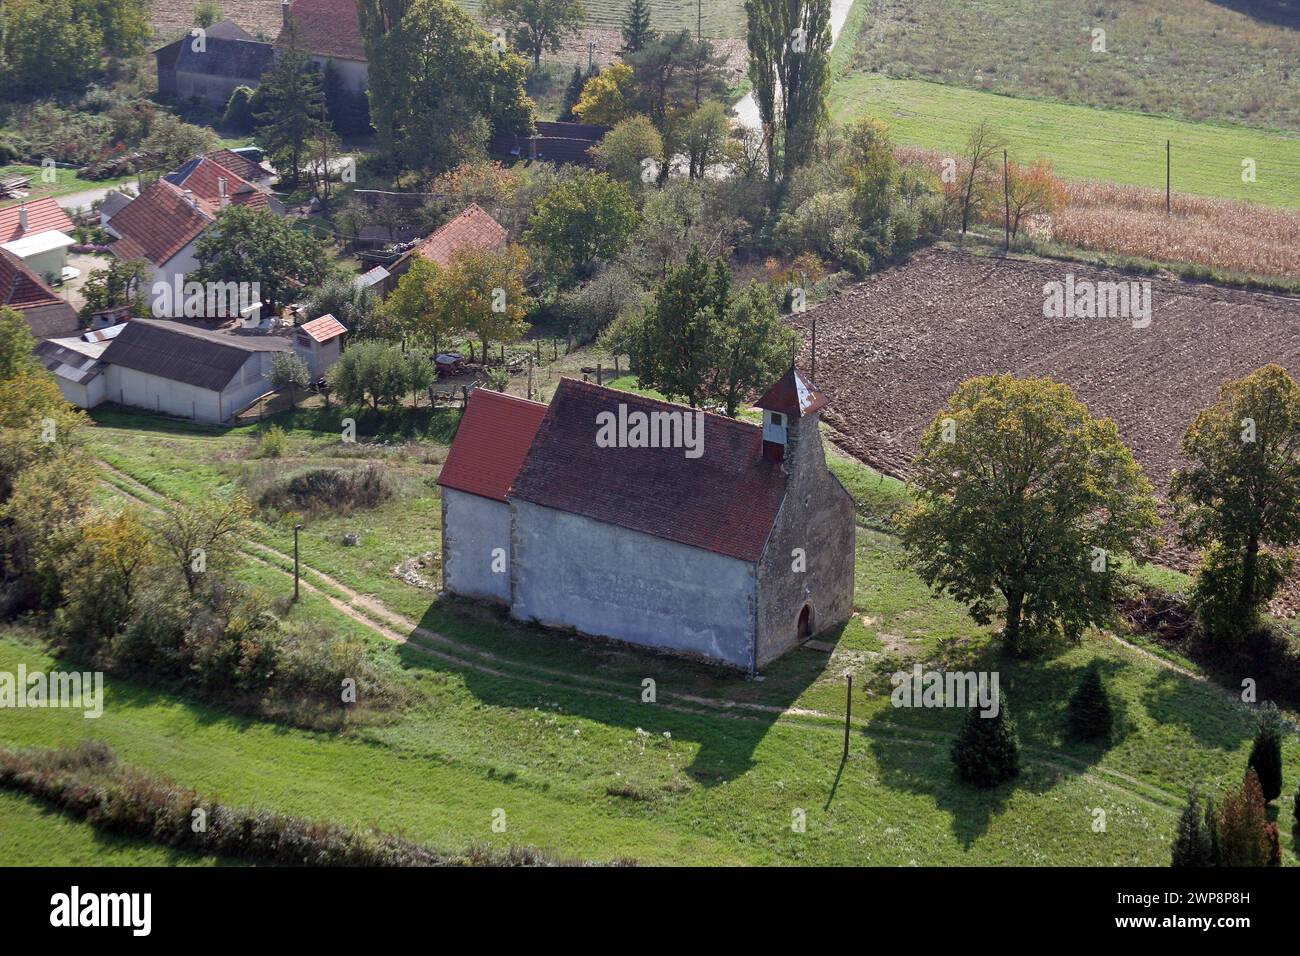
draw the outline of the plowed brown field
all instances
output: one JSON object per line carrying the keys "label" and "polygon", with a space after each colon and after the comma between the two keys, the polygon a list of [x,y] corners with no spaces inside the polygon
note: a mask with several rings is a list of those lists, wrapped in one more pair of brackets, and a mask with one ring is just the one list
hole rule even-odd
{"label": "plowed brown field", "polygon": [[[1111,417],[1162,497],[1167,492],[1171,470],[1180,463],[1177,446],[1198,411],[1214,401],[1221,384],[1274,361],[1300,377],[1300,297],[1248,292],[1151,277],[1151,323],[1144,329],[1123,318],[1044,318],[1044,285],[1073,275],[1076,282],[1142,282],[1145,278],[1063,262],[984,257],[948,249],[930,248],[901,265],[884,270],[797,318],[805,339],[804,368],[813,317],[817,324],[817,381],[832,397],[824,417],[847,452],[888,473],[905,478],[922,433],[959,382],[973,376],[1003,372],[1023,376],[1046,376],[1069,385],[1095,415]],[[1185,568],[1192,558],[1170,543],[1162,559]],[[1300,587],[1293,585],[1276,609],[1293,611],[1300,603]]]}

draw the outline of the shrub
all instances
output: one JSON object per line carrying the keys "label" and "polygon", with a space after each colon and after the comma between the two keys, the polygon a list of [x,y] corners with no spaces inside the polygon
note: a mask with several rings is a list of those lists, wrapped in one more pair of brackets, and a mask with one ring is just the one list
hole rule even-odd
{"label": "shrub", "polygon": [[367,509],[376,507],[393,496],[395,489],[383,465],[372,463],[363,468],[349,471],[338,469],[314,469],[288,478],[264,492],[259,499],[260,507],[311,514],[324,512],[347,513],[355,509]]}
{"label": "shrub", "polygon": [[952,750],[952,758],[960,780],[981,788],[990,788],[1016,777],[1019,772],[1019,753],[1017,736],[1006,706],[1006,702],[1003,698],[996,714],[986,717],[976,708],[970,709]]}
{"label": "shrub", "polygon": [[1208,820],[1200,804],[1197,791],[1193,787],[1179,822],[1171,853],[1173,867],[1202,867],[1214,865],[1213,828],[1212,820]]}
{"label": "shrub", "polygon": [[226,105],[221,124],[231,130],[245,133],[251,132],[255,124],[253,109],[255,91],[249,87],[241,85],[234,89]]}
{"label": "shrub", "polygon": [[1095,665],[1089,668],[1068,702],[1068,719],[1071,736],[1080,740],[1093,741],[1107,739],[1111,731],[1113,718],[1109,699],[1099,671]]}
{"label": "shrub", "polygon": [[1248,770],[1241,789],[1230,793],[1224,799],[1218,821],[1218,833],[1220,849],[1220,866],[1263,866],[1268,864],[1273,855],[1272,838],[1269,832],[1266,805],[1255,770]]}
{"label": "shrub", "polygon": [[285,450],[287,439],[286,433],[282,427],[277,424],[273,424],[261,434],[256,455],[259,458],[278,458],[282,456]]}
{"label": "shrub", "polygon": [[1269,803],[1281,795],[1283,784],[1282,755],[1282,723],[1280,714],[1275,704],[1266,701],[1261,708],[1257,732],[1247,764],[1257,775],[1264,800]]}

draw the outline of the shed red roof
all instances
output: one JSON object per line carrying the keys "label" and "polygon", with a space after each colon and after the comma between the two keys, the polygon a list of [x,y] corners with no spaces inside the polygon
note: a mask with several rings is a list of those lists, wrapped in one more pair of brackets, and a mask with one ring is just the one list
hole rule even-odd
{"label": "shed red roof", "polygon": [[4,249],[0,249],[0,305],[22,310],[63,303],[64,301],[43,282],[21,259]]}
{"label": "shed red roof", "polygon": [[326,314],[303,324],[299,329],[317,342],[324,343],[347,332],[346,327],[330,314]]}
{"label": "shed red roof", "polygon": [[501,247],[507,240],[508,232],[477,204],[471,203],[468,207],[421,242],[413,252],[443,268],[447,268],[454,253],[467,248],[481,249],[493,249]]}
{"label": "shed red roof", "polygon": [[539,426],[548,409],[547,405],[480,388],[471,394],[456,435],[438,480],[438,485],[504,502],[526,456]]}
{"label": "shed red roof", "polygon": [[[73,231],[74,225],[66,213],[58,204],[54,198],[48,197],[9,206],[0,210],[0,243],[9,242],[27,235],[53,230],[69,233]],[[28,224],[26,231],[21,229],[21,209],[26,208]]]}
{"label": "shed red roof", "polygon": [[214,221],[215,206],[196,196],[192,206],[183,190],[164,179],[159,179],[112,217],[111,228],[122,236],[112,245],[112,251],[123,259],[144,258],[160,267],[177,254]]}
{"label": "shed red roof", "polygon": [[293,27],[292,32],[283,28],[274,45],[281,48],[293,47],[305,53],[365,62],[367,58],[355,0],[293,0],[289,10],[289,20]]}
{"label": "shed red roof", "polygon": [[621,403],[628,411],[692,413],[692,409],[570,379],[563,378],[511,490],[511,497],[750,562],[759,560],[784,496],[786,479],[780,464],[762,457],[762,430],[758,426],[705,412],[701,456],[689,459],[681,447],[642,448],[600,447],[596,444],[599,413],[608,411],[618,416]]}

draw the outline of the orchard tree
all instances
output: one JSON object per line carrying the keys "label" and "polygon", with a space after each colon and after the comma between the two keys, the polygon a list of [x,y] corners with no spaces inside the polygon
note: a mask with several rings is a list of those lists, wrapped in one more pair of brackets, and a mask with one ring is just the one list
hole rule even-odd
{"label": "orchard tree", "polygon": [[294,289],[320,284],[328,271],[325,250],[321,243],[295,228],[292,222],[269,211],[231,205],[218,213],[215,225],[198,239],[195,254],[201,266],[192,276],[198,282],[223,282],[258,283],[264,314],[274,315]]}
{"label": "orchard tree", "polygon": [[581,94],[573,110],[574,115],[583,122],[593,124],[615,126],[637,114],[636,101],[636,80],[631,66],[620,61],[611,64],[586,81]]}
{"label": "orchard tree", "polygon": [[291,408],[296,406],[296,390],[308,388],[311,384],[310,371],[305,361],[295,352],[277,352],[272,359],[268,380],[274,389],[288,391]]}
{"label": "orchard tree", "polygon": [[453,254],[448,268],[439,275],[436,284],[436,295],[440,320],[445,327],[461,329],[479,339],[485,365],[489,341],[515,342],[529,329],[524,319],[535,304],[524,281],[531,263],[527,254],[520,246],[512,244],[502,249],[465,249]]}
{"label": "orchard tree", "polygon": [[437,265],[417,254],[411,257],[409,269],[400,277],[396,287],[379,309],[385,335],[405,337],[410,336],[429,339],[436,354],[442,336],[462,331],[461,327],[446,324],[454,317],[442,304],[440,286],[443,272]]}
{"label": "orchard tree", "polygon": [[636,115],[615,125],[591,152],[597,164],[615,180],[636,191],[646,183],[657,179],[659,167],[666,161],[663,137],[648,118],[642,115]]}
{"label": "orchard tree", "polygon": [[742,400],[769,385],[788,367],[801,343],[798,334],[781,320],[772,291],[764,284],[752,282],[738,294],[730,297],[722,321],[712,326],[709,347],[713,376],[707,396],[722,405],[727,416],[735,418]]}
{"label": "orchard tree", "polygon": [[578,170],[570,177],[557,180],[538,197],[531,220],[523,237],[525,243],[539,251],[557,271],[562,271],[569,277],[588,273],[597,260],[610,261],[622,252],[637,221],[636,206],[627,187],[598,172]]}
{"label": "orchard tree", "polygon": [[921,452],[913,465],[917,502],[902,520],[902,538],[909,561],[927,584],[967,605],[971,616],[981,624],[990,622],[1001,598],[1006,614],[1004,638],[1011,654],[1027,651],[1026,635],[1042,638],[1059,631],[1075,639],[1085,627],[1103,623],[1110,615],[1118,584],[1117,568],[1123,555],[1140,560],[1155,550],[1154,531],[1159,525],[1150,485],[1109,419],[1094,419],[1067,387],[1049,380],[996,375],[964,381],[921,439]]}
{"label": "orchard tree", "polygon": [[555,54],[560,50],[564,39],[577,33],[586,15],[582,0],[485,0],[483,11],[486,16],[506,23],[506,37],[515,48],[532,57],[534,71],[540,70],[540,57],[545,50]]}
{"label": "orchard tree", "polygon": [[1281,583],[1293,562],[1285,550],[1300,542],[1300,385],[1281,367],[1272,363],[1244,378],[1224,384],[1214,405],[1199,414],[1182,439],[1181,454],[1191,465],[1175,473],[1170,489],[1184,544],[1206,550],[1192,594],[1204,627],[1211,633],[1238,641],[1258,625],[1259,613]]}

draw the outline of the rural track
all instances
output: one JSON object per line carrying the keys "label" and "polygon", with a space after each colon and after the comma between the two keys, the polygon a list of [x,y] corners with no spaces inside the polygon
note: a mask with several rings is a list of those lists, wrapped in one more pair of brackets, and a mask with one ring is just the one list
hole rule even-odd
{"label": "rural track", "polygon": [[[303,564],[302,588],[325,599],[336,611],[391,642],[415,647],[420,652],[455,666],[494,677],[626,703],[633,702],[628,687],[616,681],[520,662],[487,652],[419,625],[372,597],[360,594],[319,569]],[[766,724],[774,717],[795,728],[840,734],[844,717],[810,708],[787,707],[661,691],[659,706],[691,716],[718,717]],[[1098,767],[1036,747],[1021,747],[1022,752],[1032,763],[1064,775],[1077,775],[1102,788],[1118,791],[1129,799],[1173,815],[1181,810],[1183,797],[1115,769]],[[885,735],[894,743],[933,749],[951,747],[950,736],[941,732],[853,718],[849,724],[864,736]],[[97,464],[117,481],[105,480],[110,489],[154,513],[164,513],[163,505],[178,503],[101,459]],[[240,545],[245,556],[264,567],[291,578],[292,557],[256,540],[246,539]],[[1148,652],[1121,641],[1127,647],[1163,665],[1182,671]]]}

